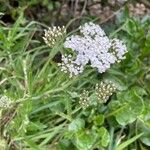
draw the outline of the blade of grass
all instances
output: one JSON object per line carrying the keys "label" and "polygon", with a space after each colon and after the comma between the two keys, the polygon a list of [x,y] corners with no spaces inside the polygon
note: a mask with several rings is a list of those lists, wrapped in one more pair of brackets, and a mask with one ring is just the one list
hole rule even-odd
{"label": "blade of grass", "polygon": [[135,141],[143,135],[143,133],[142,133],[140,134],[139,134],[128,140],[124,142],[118,146],[117,146],[116,150],[124,150],[124,148],[125,148]]}

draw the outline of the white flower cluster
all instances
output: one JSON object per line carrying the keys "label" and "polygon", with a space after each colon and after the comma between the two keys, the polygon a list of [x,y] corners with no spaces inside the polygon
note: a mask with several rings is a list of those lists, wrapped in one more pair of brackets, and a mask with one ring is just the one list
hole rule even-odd
{"label": "white flower cluster", "polygon": [[4,97],[3,95],[0,99],[0,108],[9,108],[11,103],[11,101],[8,97],[4,95]]}
{"label": "white flower cluster", "polygon": [[61,27],[57,26],[59,27],[53,26],[55,27],[52,27],[47,30],[45,30],[45,33],[43,38],[45,42],[49,47],[53,47],[57,42],[63,38],[64,38],[64,37],[66,33],[66,27],[65,26]]}
{"label": "white flower cluster", "polygon": [[120,61],[121,60],[125,58],[124,55],[127,52],[126,47],[123,43],[123,42],[118,39],[109,39],[99,25],[93,24],[95,23],[89,22],[91,23],[86,23],[82,26],[80,27],[80,31],[81,35],[73,35],[67,38],[64,44],[64,47],[72,49],[75,53],[76,54],[76,58],[74,59],[70,56],[62,56],[62,61],[61,68],[62,66],[62,71],[69,72],[71,77],[80,73],[82,73],[86,64],[90,63],[91,67],[96,68],[97,68],[99,73],[105,72],[109,67],[110,69],[110,65]]}
{"label": "white flower cluster", "polygon": [[108,101],[109,97],[113,95],[114,91],[115,93],[117,89],[117,87],[113,82],[109,80],[104,80],[106,81],[102,81],[100,84],[96,84],[95,87],[94,91],[96,91],[92,94],[90,94],[90,92],[86,90],[83,90],[83,91],[80,95],[79,103],[82,108],[85,109],[89,107],[90,106],[94,106],[94,105],[99,103],[102,104],[106,103]]}
{"label": "white flower cluster", "polygon": [[115,84],[113,82],[109,81],[105,81],[103,82],[99,83],[101,84],[96,84],[95,90],[96,92],[97,97],[100,103],[106,103],[110,96],[115,92],[117,88]]}
{"label": "white flower cluster", "polygon": [[82,108],[85,109],[90,106],[90,100],[89,95],[89,91],[84,90],[82,94],[81,92],[79,103]]}
{"label": "white flower cluster", "polygon": [[73,55],[62,55],[62,63],[59,63],[58,66],[61,66],[61,71],[65,72],[66,74],[68,72],[70,74],[70,78],[71,77],[75,75],[79,75],[78,74],[83,72],[84,69],[82,65],[75,63],[75,61],[73,61],[72,56]]}

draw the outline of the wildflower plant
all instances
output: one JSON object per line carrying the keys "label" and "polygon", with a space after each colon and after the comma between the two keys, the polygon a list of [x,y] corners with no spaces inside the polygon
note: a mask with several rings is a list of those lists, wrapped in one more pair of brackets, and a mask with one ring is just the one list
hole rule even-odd
{"label": "wildflower plant", "polygon": [[[133,20],[125,19],[125,23],[121,22],[121,27],[110,35],[121,34],[122,40],[126,39],[130,50],[126,60],[121,64],[111,68],[111,66],[123,60],[127,51],[125,44],[120,40],[116,38],[110,39],[101,28],[100,26],[93,23],[87,23],[80,27],[80,33],[77,35],[71,35],[65,39],[66,30],[65,27],[52,27],[45,31],[44,41],[50,47],[46,48],[36,39],[35,41],[33,34],[35,30],[34,21],[23,29],[22,19],[20,18],[14,26],[9,27],[1,27],[0,34],[1,63],[0,70],[1,79],[0,86],[1,97],[0,98],[0,120],[1,136],[5,141],[7,149],[50,149],[68,150],[72,149],[79,150],[111,150],[115,149],[119,150],[128,149],[144,149],[150,146],[149,141],[149,118],[150,114],[149,91],[149,57],[150,41],[148,29],[150,25],[146,22],[141,24]],[[54,60],[55,55],[60,51],[62,55],[59,66]],[[70,79],[61,72],[60,69],[71,77],[78,76]],[[89,66],[96,69],[98,73],[93,72],[94,69],[89,69]],[[4,91],[7,89],[6,94]],[[87,69],[84,73],[85,68]]]}

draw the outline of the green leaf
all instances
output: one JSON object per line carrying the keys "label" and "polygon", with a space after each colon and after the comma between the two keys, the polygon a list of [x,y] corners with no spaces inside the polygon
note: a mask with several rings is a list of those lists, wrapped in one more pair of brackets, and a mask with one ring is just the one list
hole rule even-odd
{"label": "green leaf", "polygon": [[147,93],[146,91],[143,87],[135,86],[131,89],[134,89],[139,96],[143,96],[148,94]]}
{"label": "green leaf", "polygon": [[150,127],[147,126],[143,124],[138,124],[139,127],[138,131],[139,129],[139,131],[144,133],[142,137],[140,139],[142,142],[143,143],[148,146],[150,146]]}
{"label": "green leaf", "polygon": [[134,60],[133,63],[130,64],[128,68],[127,67],[125,71],[126,73],[127,74],[132,75],[132,76],[137,74],[141,69],[141,65],[139,61],[138,60]]}
{"label": "green leaf", "polygon": [[138,133],[142,133],[140,132],[144,133],[142,137],[140,138],[141,142],[148,146],[150,146],[150,106],[149,99],[145,99],[144,103],[145,105],[145,109],[140,117],[137,122],[137,127]]}
{"label": "green leaf", "polygon": [[70,150],[75,150],[75,148],[73,144],[72,144],[70,140],[66,139],[62,139],[64,140],[61,140],[57,146],[57,148],[55,149],[60,150],[67,150],[72,149]]}
{"label": "green leaf", "polygon": [[43,150],[46,149],[38,145],[30,139],[30,140],[27,139],[25,140],[27,145],[30,146],[30,150]]}
{"label": "green leaf", "polygon": [[123,73],[118,70],[112,69],[110,69],[109,68],[108,73],[104,78],[105,80],[109,80],[113,82],[117,87],[118,90],[122,91],[127,89],[128,88],[127,84],[126,77]]}
{"label": "green leaf", "polygon": [[86,131],[82,131],[78,133],[76,137],[76,145],[79,150],[90,150],[93,144],[95,143],[97,136],[93,134],[95,133],[87,131]]}
{"label": "green leaf", "polygon": [[68,130],[71,131],[76,132],[84,128],[85,125],[85,121],[82,119],[78,118],[74,120],[70,123],[72,124],[69,124]]}
{"label": "green leaf", "polygon": [[101,144],[103,147],[107,147],[110,141],[110,137],[109,133],[106,128],[102,127],[98,130],[98,132],[101,138]]}
{"label": "green leaf", "polygon": [[119,103],[118,108],[106,116],[110,116],[114,115],[116,118],[117,122],[121,125],[126,125],[135,121],[139,115],[143,112],[144,106],[142,98],[136,93],[134,89],[132,89],[129,91],[121,92],[117,94],[117,100]]}
{"label": "green leaf", "polygon": [[98,126],[101,126],[104,122],[104,115],[100,115],[102,114],[98,115],[94,117],[94,124]]}
{"label": "green leaf", "polygon": [[123,30],[124,28],[124,32],[125,30],[129,35],[133,36],[133,30],[134,32],[137,31],[137,27],[136,22],[130,19],[129,18],[126,22],[126,25],[125,23]]}
{"label": "green leaf", "polygon": [[147,37],[143,47],[142,46],[141,53],[141,57],[145,57],[150,55],[150,33]]}
{"label": "green leaf", "polygon": [[119,145],[116,150],[124,150],[124,148],[125,148],[129,145],[135,141],[143,135],[143,133],[139,134],[128,140]]}

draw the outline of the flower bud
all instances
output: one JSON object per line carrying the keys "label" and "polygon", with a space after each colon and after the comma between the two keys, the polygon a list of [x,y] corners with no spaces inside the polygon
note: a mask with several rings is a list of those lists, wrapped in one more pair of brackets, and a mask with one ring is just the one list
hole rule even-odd
{"label": "flower bud", "polygon": [[83,109],[85,109],[90,106],[89,96],[89,92],[85,90],[84,90],[82,94],[81,92],[79,103]]}
{"label": "flower bud", "polygon": [[48,46],[52,48],[53,46],[54,48],[54,45],[66,35],[66,29],[63,25],[63,27],[59,27],[58,25],[58,27],[54,26],[55,27],[48,28],[48,30],[44,30],[45,32],[44,37],[43,38],[45,42]]}
{"label": "flower bud", "polygon": [[115,84],[110,81],[106,81],[102,82],[100,84],[96,84],[96,87],[95,88],[97,97],[100,103],[106,103],[110,96],[116,91],[116,87]]}

